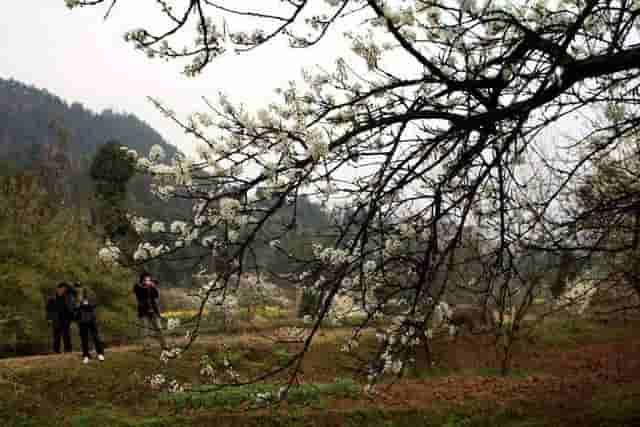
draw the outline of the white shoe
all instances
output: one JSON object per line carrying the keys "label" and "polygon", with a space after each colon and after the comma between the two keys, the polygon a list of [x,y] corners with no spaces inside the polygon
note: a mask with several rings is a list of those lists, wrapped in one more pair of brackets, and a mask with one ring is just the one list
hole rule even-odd
{"label": "white shoe", "polygon": [[98,360],[103,361],[105,360],[104,355],[100,354],[98,356]]}
{"label": "white shoe", "polygon": [[83,362],[83,364],[87,364],[89,363],[89,359],[88,357],[84,357]]}

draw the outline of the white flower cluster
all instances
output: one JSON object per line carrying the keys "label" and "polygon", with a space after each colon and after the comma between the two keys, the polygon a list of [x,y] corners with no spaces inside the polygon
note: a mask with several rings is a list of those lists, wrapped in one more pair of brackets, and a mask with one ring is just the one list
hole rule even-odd
{"label": "white flower cluster", "polygon": [[329,154],[329,147],[327,143],[319,139],[313,139],[310,143],[310,154],[313,159],[317,161],[325,157]]}
{"label": "white flower cluster", "polygon": [[234,368],[230,361],[228,356],[230,349],[225,343],[222,347],[222,352],[224,355],[222,361],[222,366],[225,370],[224,373],[229,377],[231,381],[235,383],[239,383],[241,379],[240,375]]}
{"label": "white flower cluster", "polygon": [[255,397],[255,401],[256,405],[261,406],[266,405],[275,401],[283,401],[286,399],[288,390],[287,386],[283,386],[279,388],[276,397],[270,392],[260,392],[256,393]]}
{"label": "white flower cluster", "polygon": [[394,317],[385,330],[378,330],[376,334],[377,341],[381,344],[382,352],[377,360],[373,361],[369,366],[367,378],[367,385],[365,388],[365,393],[373,393],[376,383],[382,375],[387,374],[400,375],[407,364],[416,362],[413,358],[406,358],[406,348],[413,346],[418,346],[421,342],[421,334],[414,325],[419,324],[416,317],[401,314]]}
{"label": "white flower cluster", "polygon": [[133,255],[134,261],[143,261],[158,257],[169,252],[171,250],[170,247],[163,243],[156,246],[148,242],[144,242],[139,244],[136,250]]}
{"label": "white flower cluster", "polygon": [[170,393],[175,393],[182,392],[184,391],[184,387],[175,379],[170,381],[169,382],[167,386],[167,391]]}
{"label": "white flower cluster", "polygon": [[126,152],[126,154],[129,158],[133,160],[137,160],[138,156],[138,152],[137,151],[133,149],[129,149],[129,148],[125,146],[121,146],[123,147],[120,147],[123,152]]}
{"label": "white flower cluster", "polygon": [[255,396],[255,403],[260,406],[266,405],[267,404],[273,401],[273,396],[271,392],[257,392]]}
{"label": "white flower cluster", "polygon": [[164,159],[166,155],[164,150],[160,145],[156,144],[151,147],[149,154],[149,160],[154,163],[164,160]]}
{"label": "white flower cluster", "polygon": [[335,266],[341,265],[355,261],[355,256],[351,255],[345,250],[336,248],[324,247],[322,245],[315,243],[312,248],[314,257],[318,259],[323,263]]}
{"label": "white flower cluster", "polygon": [[363,265],[363,271],[365,274],[369,274],[374,272],[376,270],[377,266],[375,261],[371,260],[367,260]]}
{"label": "white flower cluster", "polygon": [[194,169],[193,160],[179,156],[173,159],[171,164],[160,163],[166,156],[163,148],[159,145],[154,145],[150,150],[149,157],[137,157],[136,165],[138,170],[143,173],[149,173],[154,179],[153,188],[154,194],[163,199],[176,191],[172,184],[179,186],[190,187],[193,182],[192,173]]}
{"label": "white flower cluster", "polygon": [[145,381],[153,390],[165,390],[170,393],[176,393],[184,391],[184,386],[180,384],[177,380],[168,378],[162,374],[155,374],[146,378]]}
{"label": "white flower cluster", "polygon": [[238,200],[231,198],[224,198],[220,200],[220,210],[219,214],[225,221],[232,222],[236,220],[238,213],[241,208],[241,204]]}
{"label": "white flower cluster", "polygon": [[166,231],[165,224],[164,222],[158,221],[154,221],[151,225],[151,232],[154,233],[163,233]]}
{"label": "white flower cluster", "polygon": [[137,216],[129,216],[129,220],[131,224],[135,230],[137,234],[143,234],[149,232],[149,219],[143,217]]}
{"label": "white flower cluster", "polygon": [[209,379],[210,381],[215,383],[216,379],[216,371],[208,355],[203,355],[200,360],[200,375],[205,377]]}
{"label": "white flower cluster", "polygon": [[583,314],[589,306],[598,289],[594,281],[587,280],[583,280],[577,282],[563,293],[557,300],[556,304],[559,306],[568,308],[572,311],[579,315]]}
{"label": "white flower cluster", "polygon": [[174,348],[162,350],[160,357],[161,362],[167,364],[169,360],[175,359],[180,357],[183,351],[181,348],[175,347]]}
{"label": "white flower cluster", "polygon": [[187,223],[183,221],[176,221],[178,220],[171,222],[170,228],[170,232],[176,234],[186,234],[188,231],[189,227]]}
{"label": "white flower cluster", "polygon": [[385,242],[384,254],[389,257],[397,254],[399,250],[400,250],[402,245],[400,241],[395,239],[387,239]]}
{"label": "white flower cluster", "polygon": [[[363,309],[362,304],[357,304],[354,298],[346,294],[339,294],[334,296],[328,315],[328,319],[333,323],[338,323],[345,320],[366,316],[367,312]],[[352,280],[351,278],[347,277],[343,280],[342,289],[348,289]]]}
{"label": "white flower cluster", "polygon": [[166,377],[162,374],[156,374],[147,378],[147,381],[153,389],[158,389],[164,385],[165,385],[167,381]]}
{"label": "white flower cluster", "polygon": [[416,234],[417,235],[415,227],[412,224],[402,223],[399,226],[399,232],[402,237],[411,238],[415,238]]}
{"label": "white flower cluster", "polygon": [[159,199],[163,201],[168,201],[176,192],[176,188],[171,185],[161,185],[156,183],[152,183],[150,188],[153,195]]}
{"label": "white flower cluster", "polygon": [[181,322],[179,318],[169,318],[167,322],[167,329],[170,331],[175,329],[179,327]]}
{"label": "white flower cluster", "polygon": [[108,238],[105,243],[105,247],[101,248],[98,253],[98,256],[101,261],[107,264],[117,264],[119,258],[121,254],[120,249],[111,242]]}
{"label": "white flower cluster", "polygon": [[269,242],[269,246],[273,249],[279,248],[281,244],[280,240],[277,240],[277,239]]}

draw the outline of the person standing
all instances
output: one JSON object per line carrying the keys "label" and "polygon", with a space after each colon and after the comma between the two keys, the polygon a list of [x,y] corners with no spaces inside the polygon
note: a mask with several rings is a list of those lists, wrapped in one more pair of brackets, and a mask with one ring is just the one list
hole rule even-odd
{"label": "person standing", "polygon": [[161,316],[158,306],[159,293],[157,287],[149,273],[144,272],[140,275],[139,282],[134,285],[133,290],[137,301],[138,317],[142,324],[143,338],[145,342],[145,348],[147,339],[151,333],[153,333],[163,349],[167,348],[166,342],[162,332]]}
{"label": "person standing", "polygon": [[60,353],[60,345],[62,340],[64,346],[64,353],[72,352],[72,346],[70,334],[70,326],[74,316],[74,309],[72,295],[68,292],[69,285],[65,283],[60,283],[56,289],[55,295],[48,300],[46,308],[47,314],[47,319],[50,323],[52,327],[53,343],[53,349],[55,353]]}
{"label": "person standing", "polygon": [[96,301],[95,296],[88,288],[83,287],[77,282],[76,287],[78,294],[77,319],[80,333],[83,355],[83,363],[88,364],[91,357],[89,351],[89,337],[92,339],[97,356],[99,361],[104,361],[104,346],[98,332],[96,312]]}

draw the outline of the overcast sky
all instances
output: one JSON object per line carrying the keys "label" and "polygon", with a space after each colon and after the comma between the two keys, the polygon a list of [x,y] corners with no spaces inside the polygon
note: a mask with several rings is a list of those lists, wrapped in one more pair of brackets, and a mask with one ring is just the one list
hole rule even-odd
{"label": "overcast sky", "polygon": [[[96,7],[68,10],[62,0],[20,0],[11,2],[4,1],[2,6],[3,18],[0,27],[0,77],[11,78],[46,89],[69,102],[80,102],[89,108],[100,111],[106,108],[133,113],[156,129],[169,141],[188,153],[192,152],[194,143],[166,119],[146,100],[146,96],[158,97],[181,116],[203,109],[202,94],[212,98],[220,91],[228,93],[230,97],[258,108],[272,100],[274,88],[300,76],[300,69],[317,63],[336,60],[335,40],[328,40],[315,49],[291,50],[282,45],[272,45],[244,55],[230,55],[209,66],[201,77],[188,79],[181,74],[182,64],[148,59],[122,38],[125,31],[136,28],[153,18],[148,12],[157,8],[155,0],[142,0],[120,3],[106,22],[103,18],[106,8]],[[139,19],[145,15],[145,22]]]}

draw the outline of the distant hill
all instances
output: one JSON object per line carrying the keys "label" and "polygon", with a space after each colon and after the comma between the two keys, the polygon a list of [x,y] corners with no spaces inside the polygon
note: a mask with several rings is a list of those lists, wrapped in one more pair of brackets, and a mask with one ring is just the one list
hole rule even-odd
{"label": "distant hill", "polygon": [[[94,186],[89,174],[90,164],[99,147],[110,140],[115,140],[146,155],[154,144],[161,145],[169,158],[179,152],[176,147],[166,142],[158,132],[134,115],[107,110],[97,113],[77,102],[69,103],[48,91],[19,82],[0,78],[0,177],[26,172],[31,175],[37,176],[46,194],[58,196],[67,210],[78,211],[84,216],[95,207],[92,197]],[[287,204],[266,224],[254,249],[262,265],[273,272],[286,273],[295,268],[280,251],[274,251],[267,242],[282,233],[282,225],[291,222],[292,215],[296,215],[295,228],[279,238],[283,247],[299,255],[310,254],[311,245],[329,225],[328,213],[318,204],[307,198],[299,198],[296,208]],[[149,191],[149,176],[135,176],[128,184],[127,207],[141,215],[167,220],[171,218],[187,220],[191,210],[191,203],[187,200],[158,201]],[[146,267],[159,276],[165,284],[188,284],[193,267],[190,263],[155,261]],[[265,201],[265,207],[273,201]],[[253,262],[248,259],[247,266]]]}
{"label": "distant hill", "polygon": [[[37,88],[15,80],[0,79],[0,175],[9,175],[30,170],[42,178],[47,191],[52,192],[54,184],[64,187],[66,206],[90,208],[93,185],[89,172],[91,161],[100,146],[111,139],[136,150],[145,156],[153,145],[161,145],[168,157],[173,157],[179,150],[169,143],[153,128],[132,114],[115,112],[108,109],[98,113],[86,108],[79,102],[70,103],[44,89]],[[130,208],[149,214],[173,210],[177,206],[169,206],[155,199],[148,191],[149,177],[137,176],[130,182],[128,202]]]}
{"label": "distant hill", "polygon": [[52,126],[52,122],[69,131],[68,157],[75,172],[86,169],[99,146],[112,138],[136,150],[142,154],[146,154],[152,145],[157,144],[163,147],[168,156],[172,156],[178,151],[176,147],[170,144],[152,127],[132,114],[115,112],[108,109],[98,113],[87,108],[78,102],[69,103],[61,98],[47,91],[12,79],[7,80],[0,78],[0,161],[18,169],[32,168],[42,158],[44,150],[56,142],[56,134]]}

